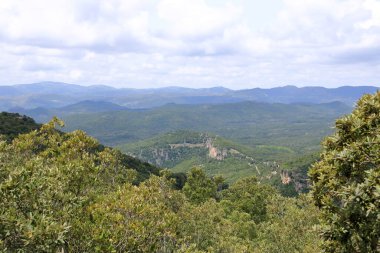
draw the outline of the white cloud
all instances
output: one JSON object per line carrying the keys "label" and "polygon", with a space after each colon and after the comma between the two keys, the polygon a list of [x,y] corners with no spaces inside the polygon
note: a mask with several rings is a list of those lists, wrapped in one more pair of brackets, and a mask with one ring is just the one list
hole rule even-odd
{"label": "white cloud", "polygon": [[161,0],[157,6],[158,16],[167,25],[162,33],[164,33],[175,38],[182,38],[192,40],[197,40],[201,38],[219,35],[223,33],[224,29],[237,21],[242,12],[240,8],[230,3],[226,3],[224,6],[216,8],[209,6],[205,0],[194,0],[190,1],[186,0]]}
{"label": "white cloud", "polygon": [[[16,1],[10,0],[2,0],[0,10],[0,33],[3,40],[15,44],[32,45],[42,47],[62,48],[66,47],[93,48],[104,49],[108,47],[121,47],[116,44],[120,42],[127,43],[139,43],[143,38],[148,26],[147,16],[144,11],[147,1],[123,1],[119,0],[101,1],[90,1],[58,0],[53,1],[43,0],[33,0],[35,1],[21,0]],[[124,45],[124,49],[128,50],[128,45]],[[132,45],[131,48],[135,49],[137,45]]]}
{"label": "white cloud", "polygon": [[[247,8],[252,6],[252,2],[237,0],[212,1],[208,0],[106,0],[0,0],[0,84],[29,82],[49,80],[89,84],[100,83],[118,86],[124,85],[146,87],[173,85],[192,86],[205,86],[222,85],[233,87],[273,86],[286,84],[311,85],[338,85],[375,84],[380,81],[380,0],[283,0],[282,8],[273,21],[263,20],[263,29],[256,29],[260,24],[251,25],[249,21],[259,22],[259,16],[255,19],[247,17],[252,13]],[[254,13],[260,13],[257,5]]]}

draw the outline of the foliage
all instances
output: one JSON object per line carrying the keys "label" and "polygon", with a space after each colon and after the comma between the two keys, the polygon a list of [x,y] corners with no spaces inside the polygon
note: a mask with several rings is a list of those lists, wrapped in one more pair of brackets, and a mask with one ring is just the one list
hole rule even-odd
{"label": "foliage", "polygon": [[[171,175],[169,171],[162,171],[160,176],[154,175],[141,183],[134,180],[140,172],[130,169],[126,163],[125,155],[116,150],[104,147],[80,130],[64,134],[56,130],[55,126],[63,124],[57,118],[39,129],[19,136],[10,143],[0,141],[0,197],[2,201],[0,208],[0,252],[242,252],[268,252],[267,249],[279,249],[279,252],[294,252],[302,247],[306,249],[318,249],[318,235],[310,227],[316,224],[315,216],[319,213],[305,200],[290,200],[280,197],[272,187],[260,183],[254,178],[243,179],[233,184],[227,189],[222,177],[209,178],[200,168],[193,168],[187,175],[183,190],[176,190],[176,177],[184,184],[184,175]],[[281,230],[282,218],[286,221],[287,229]]]}
{"label": "foliage", "polygon": [[211,198],[216,198],[217,191],[218,187],[215,181],[208,177],[206,175],[202,169],[194,167],[187,175],[187,181],[183,187],[183,191],[187,198],[192,202],[198,204],[202,203]]}
{"label": "foliage", "polygon": [[63,134],[55,130],[55,126],[63,124],[59,120],[55,120],[28,134],[21,135],[8,144],[2,140],[0,144],[0,198],[2,202],[0,209],[0,244],[2,248],[12,252],[18,250],[28,252],[36,251],[41,252],[50,252],[66,247],[71,242],[74,232],[81,229],[75,225],[80,225],[83,208],[89,204],[98,195],[114,190],[117,186],[133,180],[137,173],[127,168],[123,162],[123,155],[118,151],[101,146],[96,140],[86,135],[81,131]]}
{"label": "foliage", "polygon": [[187,180],[187,175],[184,173],[181,172],[177,173],[171,173],[169,177],[175,180],[174,181],[173,187],[178,190],[184,189],[183,188]]}
{"label": "foliage", "polygon": [[36,123],[33,119],[26,116],[23,116],[17,113],[0,112],[0,135],[4,135],[7,141],[11,141],[13,139],[19,134],[23,133],[27,133],[40,127],[40,125]]}
{"label": "foliage", "polygon": [[97,202],[88,208],[92,218],[91,227],[91,243],[88,250],[93,249],[98,252],[169,252],[178,247],[179,242],[176,233],[179,222],[179,218],[177,214],[178,210],[184,203],[184,197],[180,192],[172,189],[170,184],[165,177],[152,177],[138,187],[127,184],[120,188],[116,191],[99,198]]}
{"label": "foliage", "polygon": [[380,123],[380,91],[373,95],[366,95],[358,101],[357,105],[352,113],[336,121],[336,133],[325,140],[323,144],[324,148],[320,161],[314,165],[310,173],[313,184],[313,194],[315,202],[323,210],[323,234],[325,241],[324,246],[327,252],[379,252],[380,248]]}
{"label": "foliage", "polygon": [[114,146],[144,140],[162,134],[179,130],[186,130],[202,132],[212,132],[238,143],[252,147],[261,147],[263,153],[267,152],[271,155],[275,155],[279,151],[281,159],[292,156],[289,152],[286,157],[281,156],[286,150],[275,150],[270,146],[279,146],[290,149],[296,154],[320,150],[319,144],[322,138],[331,132],[330,126],[336,118],[348,112],[351,108],[338,103],[316,105],[306,104],[273,104],[250,102],[242,102],[244,103],[213,105],[183,105],[171,104],[153,109],[67,115],[63,117],[69,130],[82,129],[106,144]]}
{"label": "foliage", "polygon": [[258,229],[256,241],[258,245],[259,252],[305,252],[303,253],[322,252],[319,244],[320,240],[316,225],[318,222],[319,213],[316,207],[311,202],[308,196],[302,195],[297,199],[274,195],[268,199],[267,212],[267,220],[259,225]]}
{"label": "foliage", "polygon": [[253,177],[243,178],[244,179],[239,180],[228,189],[223,192],[223,204],[231,210],[238,210],[246,213],[250,215],[251,219],[256,222],[260,222],[266,220],[267,210],[267,202],[270,198],[272,196],[276,194],[276,191],[271,187],[269,185],[261,184],[258,182],[257,178]]}

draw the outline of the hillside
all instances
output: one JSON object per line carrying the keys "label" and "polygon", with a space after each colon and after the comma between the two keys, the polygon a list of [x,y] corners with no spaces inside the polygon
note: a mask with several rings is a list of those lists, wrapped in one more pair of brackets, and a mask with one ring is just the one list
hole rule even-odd
{"label": "hillside", "polygon": [[169,168],[174,172],[187,172],[194,167],[200,167],[210,176],[221,175],[230,183],[247,176],[256,176],[262,182],[270,183],[280,189],[281,191],[286,189],[287,194],[295,194],[296,191],[300,192],[306,189],[307,185],[305,181],[307,177],[307,170],[299,171],[300,161],[288,164],[278,163],[279,158],[289,157],[293,157],[294,151],[280,146],[266,147],[258,147],[252,148],[210,133],[203,133],[188,131],[177,131],[164,134],[148,139],[134,143],[126,144],[117,146],[122,152],[163,168]]}
{"label": "hillside", "polygon": [[40,127],[40,125],[35,122],[32,118],[16,113],[1,112],[0,115],[0,135],[4,135],[7,140],[11,140],[13,139],[18,135],[23,133],[27,133]]}
{"label": "hillside", "polygon": [[[186,131],[178,131],[165,134],[149,139],[135,143],[128,144],[117,146],[121,151],[161,167],[170,168],[176,172],[186,172],[193,167],[202,167],[207,174],[212,175],[221,174],[229,181],[233,181],[244,176],[253,175],[263,178],[269,175],[271,169],[277,166],[270,166],[268,161],[266,164],[263,159],[290,153],[293,151],[278,147],[274,147],[271,149],[251,148],[209,133],[201,133]],[[272,165],[277,165],[274,161]]]}
{"label": "hillside", "polygon": [[296,153],[303,153],[314,152],[319,149],[319,143],[324,136],[332,131],[331,126],[334,119],[348,112],[351,108],[341,103],[333,103],[316,105],[306,104],[273,104],[249,102],[215,105],[178,105],[172,104],[157,108],[137,111],[123,111],[99,113],[70,115],[63,117],[68,130],[81,129],[100,140],[104,143],[111,146],[139,141],[172,131],[183,130],[188,130],[200,132],[211,132],[232,140],[238,143],[252,147],[259,146],[264,149],[268,146],[279,146],[291,149]]}
{"label": "hillside", "polygon": [[34,118],[39,122],[48,122],[52,117],[57,116],[61,118],[67,115],[74,114],[91,113],[102,112],[115,111],[128,110],[128,108],[119,105],[111,102],[101,101],[84,100],[84,101],[57,108],[51,108],[39,107],[32,109],[25,109],[21,107],[14,107],[9,109],[9,111],[27,115]]}
{"label": "hillside", "polygon": [[86,101],[81,101],[77,103],[66,106],[58,109],[54,112],[53,113],[57,114],[58,110],[67,113],[71,114],[78,113],[84,113],[99,112],[114,111],[125,110],[129,108],[127,108],[111,102],[84,100]]}
{"label": "hillside", "polygon": [[[16,113],[0,112],[0,135],[3,135],[9,141],[15,138],[20,134],[26,134],[34,130],[40,129],[41,125],[36,123],[32,118],[22,115]],[[120,154],[118,158],[121,164],[137,172],[136,182],[140,182],[146,180],[151,174],[158,175],[159,173],[159,168],[149,163],[143,162],[131,156]],[[94,152],[99,152],[104,151],[106,147],[99,143],[95,143],[97,144],[92,147]],[[63,136],[66,135],[62,132],[56,131],[58,135],[59,134]]]}

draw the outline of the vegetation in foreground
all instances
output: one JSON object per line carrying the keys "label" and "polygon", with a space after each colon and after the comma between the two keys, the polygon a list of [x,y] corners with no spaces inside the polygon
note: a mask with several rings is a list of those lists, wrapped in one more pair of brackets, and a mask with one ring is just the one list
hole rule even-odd
{"label": "vegetation in foreground", "polygon": [[310,171],[310,175],[313,182],[313,196],[316,204],[322,211],[322,229],[324,241],[324,249],[328,252],[380,252],[380,91],[373,95],[365,95],[359,100],[353,113],[336,121],[336,133],[324,140],[324,150],[321,156],[321,161],[315,164]]}

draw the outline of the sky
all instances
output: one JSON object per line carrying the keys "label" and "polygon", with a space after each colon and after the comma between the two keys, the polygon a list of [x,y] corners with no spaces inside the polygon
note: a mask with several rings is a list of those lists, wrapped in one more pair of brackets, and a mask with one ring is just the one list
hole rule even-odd
{"label": "sky", "polygon": [[380,86],[380,0],[190,0],[0,0],[0,85],[53,81],[85,85],[102,84],[117,87],[151,88],[169,86],[179,86],[195,88],[221,86],[236,89],[260,87],[265,88],[288,85],[337,87],[344,85],[369,85]]}

